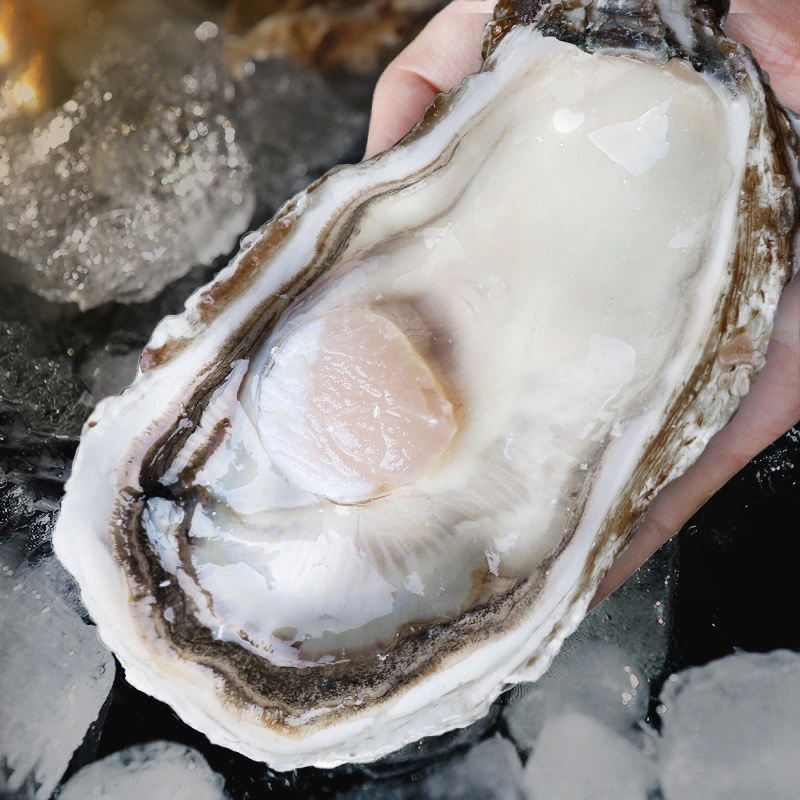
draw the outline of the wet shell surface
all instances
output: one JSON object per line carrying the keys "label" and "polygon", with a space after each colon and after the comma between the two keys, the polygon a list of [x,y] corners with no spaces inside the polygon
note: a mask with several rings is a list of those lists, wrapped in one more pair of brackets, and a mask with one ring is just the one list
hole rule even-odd
{"label": "wet shell surface", "polygon": [[141,358],[139,377],[122,395],[102,402],[86,425],[55,534],[56,553],[80,583],[84,602],[133,685],[170,704],[183,719],[213,740],[280,770],[372,760],[411,741],[473,722],[509,685],[538,677],[584,614],[595,587],[662,487],[687,469],[732,414],[764,360],[778,299],[795,266],[798,213],[796,136],[746,49],[722,35],[717,9],[701,2],[501,2],[487,33],[484,69],[431,106],[403,143],[370,162],[336,169],[285,205],[213,282],[190,297],[183,314],[163,320]]}

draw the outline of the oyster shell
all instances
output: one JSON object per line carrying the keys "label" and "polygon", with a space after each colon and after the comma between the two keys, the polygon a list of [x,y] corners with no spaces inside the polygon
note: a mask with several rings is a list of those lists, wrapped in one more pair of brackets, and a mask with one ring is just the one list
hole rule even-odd
{"label": "oyster shell", "polygon": [[710,4],[638,2],[518,2],[502,2],[488,34],[485,68],[433,104],[407,140],[371,162],[335,170],[287,204],[214,281],[191,297],[182,315],[162,321],[141,358],[139,377],[128,391],[101,404],[87,423],[54,538],[56,552],[80,583],[85,604],[134,685],[162,699],[211,739],[279,769],[373,759],[416,739],[470,723],[510,684],[539,676],[581,618],[599,580],[661,487],[684,471],[732,414],[764,358],[778,298],[795,265],[798,212],[796,136],[745,48],[725,38]]}

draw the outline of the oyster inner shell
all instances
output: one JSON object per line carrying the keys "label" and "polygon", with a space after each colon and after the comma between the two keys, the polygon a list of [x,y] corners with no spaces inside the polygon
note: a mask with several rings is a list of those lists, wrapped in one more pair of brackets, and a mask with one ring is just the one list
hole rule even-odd
{"label": "oyster inner shell", "polygon": [[[749,126],[749,109],[680,60],[657,65],[622,57],[591,56],[571,46],[521,30],[508,35],[509,57],[494,66],[504,90],[476,109],[466,131],[418,175],[372,194],[350,212],[351,231],[325,273],[292,303],[247,359],[238,360],[161,482],[169,495],[148,500],[144,530],[167,571],[179,573],[200,621],[219,639],[237,643],[276,664],[322,664],[384,651],[414,626],[451,620],[507,591],[565,545],[578,523],[599,526],[706,343],[729,268]],[[190,487],[181,476],[204,453]],[[601,460],[614,467],[598,478]]]}

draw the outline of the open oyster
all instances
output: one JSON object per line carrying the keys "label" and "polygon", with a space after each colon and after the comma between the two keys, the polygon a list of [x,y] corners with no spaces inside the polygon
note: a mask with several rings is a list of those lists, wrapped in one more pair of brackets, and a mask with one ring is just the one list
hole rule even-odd
{"label": "open oyster", "polygon": [[162,321],[141,359],[141,375],[122,396],[102,402],[86,426],[55,535],[56,552],[81,584],[84,602],[134,685],[168,703],[209,738],[280,769],[372,759],[415,739],[472,722],[510,683],[539,676],[583,614],[599,580],[662,486],[685,470],[734,410],[764,356],[778,298],[794,264],[798,208],[795,135],[745,48],[724,37],[712,6],[702,3],[537,1],[502,2],[488,35],[484,70],[435,103],[405,142],[369,163],[337,169],[286,205],[215,281],[191,297],[183,315]]}

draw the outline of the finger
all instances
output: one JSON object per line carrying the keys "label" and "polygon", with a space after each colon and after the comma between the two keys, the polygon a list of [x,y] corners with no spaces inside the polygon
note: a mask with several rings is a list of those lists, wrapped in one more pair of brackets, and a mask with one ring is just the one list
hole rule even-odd
{"label": "finger", "polygon": [[796,111],[800,111],[800,10],[796,0],[781,2],[777,0],[732,0],[730,13],[725,24],[726,33],[747,46],[753,52],[762,68],[769,74],[772,86],[782,102]]}
{"label": "finger", "polygon": [[483,28],[491,18],[490,9],[494,3],[477,0],[462,0],[452,3],[434,17],[410,45],[396,57],[380,78],[375,90],[365,158],[369,158],[393,145],[410,131],[434,96],[439,92],[448,91],[481,66],[481,41]]}
{"label": "finger", "polygon": [[696,463],[681,477],[664,488],[653,503],[644,521],[629,545],[614,563],[602,581],[592,602],[591,608],[614,590],[665,542],[679,530],[698,508],[752,458],[800,420],[800,275],[785,290],[780,304],[765,367],[758,375],[750,392],[729,424],[713,438]]}

